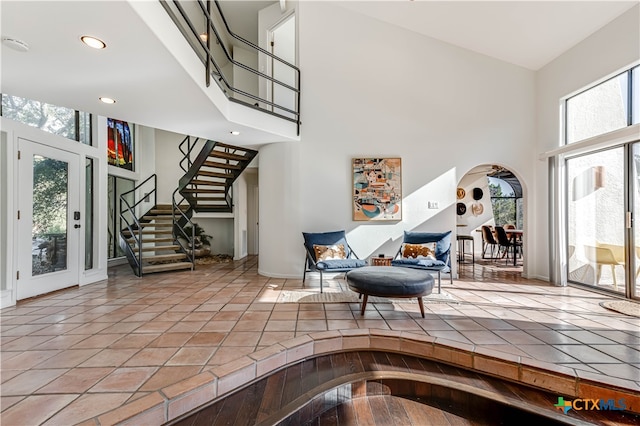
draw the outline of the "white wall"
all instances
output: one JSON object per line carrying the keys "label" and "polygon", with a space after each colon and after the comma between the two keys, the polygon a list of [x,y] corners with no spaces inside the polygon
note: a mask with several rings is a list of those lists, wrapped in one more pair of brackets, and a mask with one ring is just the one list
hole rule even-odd
{"label": "white wall", "polygon": [[[536,75],[537,96],[536,101],[537,129],[537,154],[559,147],[561,142],[560,125],[560,99],[565,97],[591,84],[608,76],[640,59],[640,5],[631,9],[538,71]],[[534,241],[536,247],[528,247],[527,253],[533,253],[542,260],[550,250],[547,237],[549,228],[548,211],[548,169],[546,161],[535,161],[536,177],[533,202],[534,210],[532,225],[540,237]],[[532,274],[543,279],[549,279],[549,263],[541,261],[536,263]],[[557,246],[559,241],[552,242]]]}
{"label": "white wall", "polygon": [[[534,72],[496,60],[350,12],[333,3],[317,2],[299,2],[298,9],[300,65],[303,71],[302,86],[302,144],[272,144],[261,149],[260,186],[260,272],[266,275],[301,277],[303,268],[302,231],[324,231],[346,229],[350,243],[361,258],[380,253],[395,254],[404,230],[455,231],[455,194],[458,181],[467,171],[480,164],[501,164],[514,171],[526,182],[534,180],[535,88]],[[352,222],[351,185],[351,160],[355,157],[402,157],[403,220],[399,222]],[[427,201],[437,201],[440,209],[427,209]]]}

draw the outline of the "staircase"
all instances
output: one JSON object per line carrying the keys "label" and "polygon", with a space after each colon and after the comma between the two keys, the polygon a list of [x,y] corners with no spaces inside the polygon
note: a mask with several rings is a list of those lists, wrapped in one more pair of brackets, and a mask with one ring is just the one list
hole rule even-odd
{"label": "staircase", "polygon": [[[194,268],[195,258],[191,249],[195,236],[195,228],[191,219],[195,212],[233,212],[233,205],[231,195],[232,184],[258,153],[257,151],[209,140],[205,141],[186,137],[179,146],[183,156],[180,166],[185,172],[173,194],[172,204],[157,204],[156,199],[157,176],[153,175],[137,186],[120,197],[120,219],[123,227],[120,233],[120,245],[136,275],[141,276],[145,274]],[[135,213],[146,199],[150,200],[153,195],[153,206],[138,219]],[[199,149],[198,153],[192,161],[192,154]],[[145,194],[145,198],[138,195]]]}

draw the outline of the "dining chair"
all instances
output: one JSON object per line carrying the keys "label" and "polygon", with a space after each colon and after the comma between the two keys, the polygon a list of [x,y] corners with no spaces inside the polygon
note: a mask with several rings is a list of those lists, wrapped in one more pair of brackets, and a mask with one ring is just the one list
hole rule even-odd
{"label": "dining chair", "polygon": [[521,253],[522,246],[522,242],[517,241],[513,239],[508,238],[507,233],[503,226],[496,226],[495,230],[498,240],[499,248],[504,248],[504,252],[502,257],[506,257],[507,263],[509,258],[509,250],[513,248],[514,263],[515,265],[515,257],[519,251]]}
{"label": "dining chair", "polygon": [[484,224],[481,228],[482,229],[483,245],[483,249],[482,258],[485,259],[486,252],[490,245],[491,247],[491,259],[494,259],[494,251],[496,246],[498,246],[498,242],[496,240],[490,227]]}

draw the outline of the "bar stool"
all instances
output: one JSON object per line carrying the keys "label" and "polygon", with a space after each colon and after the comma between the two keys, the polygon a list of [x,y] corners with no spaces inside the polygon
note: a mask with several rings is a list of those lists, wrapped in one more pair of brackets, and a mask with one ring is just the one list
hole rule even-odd
{"label": "bar stool", "polygon": [[465,242],[470,240],[471,244],[472,265],[475,263],[475,242],[473,236],[467,235],[457,235],[456,237],[458,245],[458,262],[464,262],[466,254],[466,247]]}

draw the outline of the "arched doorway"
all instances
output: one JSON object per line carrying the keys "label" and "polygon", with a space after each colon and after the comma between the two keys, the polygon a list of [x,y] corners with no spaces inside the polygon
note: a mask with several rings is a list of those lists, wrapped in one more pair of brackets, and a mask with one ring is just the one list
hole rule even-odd
{"label": "arched doorway", "polygon": [[[458,245],[458,257],[460,274],[473,273],[478,269],[522,273],[524,262],[522,246],[525,220],[524,215],[524,202],[523,185],[513,171],[501,165],[486,164],[475,167],[467,172],[460,180],[457,188],[456,225]],[[501,242],[497,227],[505,228],[509,245],[504,241],[504,234]],[[473,250],[473,256],[469,256],[470,250]]]}

